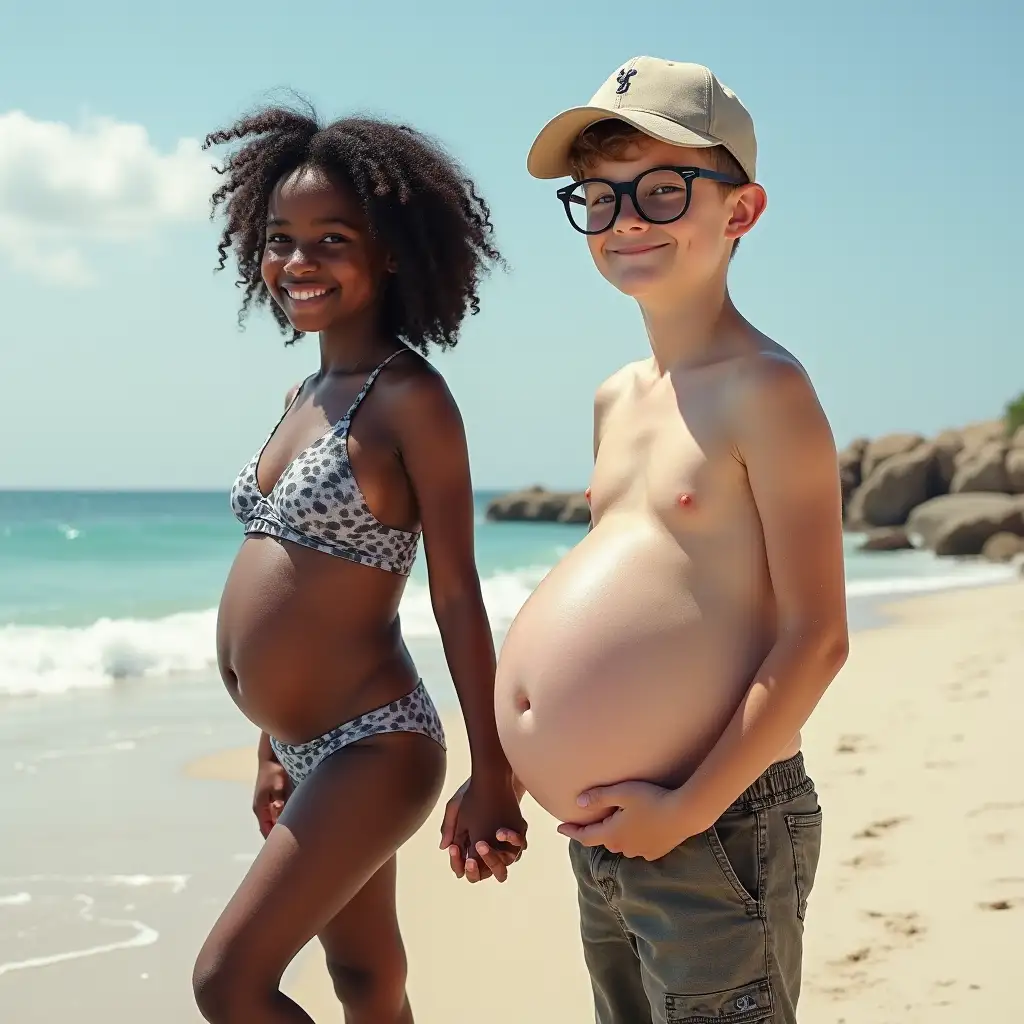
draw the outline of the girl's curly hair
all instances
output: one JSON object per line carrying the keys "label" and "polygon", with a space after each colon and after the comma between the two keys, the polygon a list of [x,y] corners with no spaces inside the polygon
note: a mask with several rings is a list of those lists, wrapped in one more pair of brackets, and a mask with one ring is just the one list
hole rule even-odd
{"label": "girl's curly hair", "polygon": [[479,311],[478,283],[493,263],[505,264],[491,240],[493,232],[489,208],[466,173],[435,141],[407,126],[361,117],[346,117],[323,127],[312,110],[305,113],[275,106],[242,118],[230,128],[207,135],[203,148],[247,139],[214,170],[227,178],[211,198],[211,218],[224,203],[227,223],[218,244],[220,270],[233,250],[244,295],[238,319],[241,326],[251,305],[269,304],[281,329],[292,334],[287,345],[301,337],[272,298],[261,276],[269,200],[275,186],[299,167],[314,167],[353,189],[364,207],[372,234],[396,262],[397,272],[389,275],[383,302],[383,329],[421,351],[455,346],[464,316]]}

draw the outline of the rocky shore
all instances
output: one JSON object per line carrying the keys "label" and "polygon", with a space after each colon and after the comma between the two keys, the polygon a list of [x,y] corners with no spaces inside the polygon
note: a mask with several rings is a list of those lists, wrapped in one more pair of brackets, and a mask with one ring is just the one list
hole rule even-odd
{"label": "rocky shore", "polygon": [[527,489],[513,492],[496,498],[489,502],[486,512],[487,518],[492,521],[541,522],[584,525],[590,522],[589,504],[583,492],[550,491],[538,485]]}
{"label": "rocky shore", "polygon": [[[1011,434],[1002,419],[945,430],[930,439],[918,433],[894,433],[874,439],[859,438],[838,453],[846,529],[865,534],[864,550],[885,551],[922,547],[944,556],[981,556],[1001,562],[1024,556],[1024,425]],[[584,493],[551,491],[539,486],[494,498],[486,510],[491,521],[589,523],[589,506]]]}

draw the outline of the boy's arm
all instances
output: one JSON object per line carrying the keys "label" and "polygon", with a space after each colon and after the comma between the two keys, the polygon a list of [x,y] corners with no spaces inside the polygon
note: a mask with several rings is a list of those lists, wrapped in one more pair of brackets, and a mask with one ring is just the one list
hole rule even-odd
{"label": "boy's arm", "polygon": [[763,529],[768,564],[777,610],[777,638],[722,736],[689,780],[676,793],[673,801],[686,824],[687,836],[710,827],[735,799],[767,769],[799,732],[848,656],[848,639],[842,535],[841,495],[836,450],[831,430],[808,378],[796,362],[784,357],[762,358],[743,387],[737,427],[736,456],[745,467]]}

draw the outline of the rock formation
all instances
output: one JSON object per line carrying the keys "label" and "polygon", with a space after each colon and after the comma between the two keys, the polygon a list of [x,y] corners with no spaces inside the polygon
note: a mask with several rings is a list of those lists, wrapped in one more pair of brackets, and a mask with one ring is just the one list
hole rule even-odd
{"label": "rock formation", "polygon": [[[915,434],[893,434],[867,443],[856,441],[840,453],[840,467],[847,467],[843,482],[844,517],[848,529],[860,531],[905,526],[908,539],[941,555],[1009,557],[1006,540],[986,550],[986,543],[999,532],[1024,536],[1024,428],[1009,438],[1003,420],[974,423],[959,430],[945,430],[930,440]],[[859,469],[855,464],[857,452],[861,453]],[[882,549],[879,540],[870,549]],[[888,549],[896,546],[890,538]]]}
{"label": "rock formation", "polygon": [[573,524],[587,524],[590,520],[589,505],[583,493],[548,491],[538,485],[525,490],[514,492],[492,500],[487,507],[487,518],[494,521],[514,521],[553,522]]}

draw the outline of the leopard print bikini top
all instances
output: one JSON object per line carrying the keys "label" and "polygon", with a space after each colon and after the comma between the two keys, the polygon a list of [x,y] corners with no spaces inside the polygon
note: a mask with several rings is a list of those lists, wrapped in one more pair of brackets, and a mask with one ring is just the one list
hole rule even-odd
{"label": "leopard print bikini top", "polygon": [[232,488],[230,500],[233,513],[243,525],[245,534],[267,534],[317,551],[403,575],[409,575],[417,555],[419,532],[409,532],[382,525],[372,514],[357,483],[348,455],[348,439],[352,417],[387,363],[405,349],[401,349],[383,361],[370,374],[344,417],[291,461],[267,496],[260,492],[257,469],[263,452],[310,379],[302,384],[264,444],[240,472]]}

